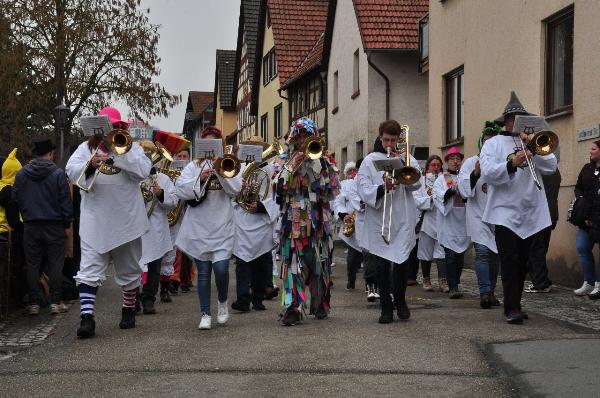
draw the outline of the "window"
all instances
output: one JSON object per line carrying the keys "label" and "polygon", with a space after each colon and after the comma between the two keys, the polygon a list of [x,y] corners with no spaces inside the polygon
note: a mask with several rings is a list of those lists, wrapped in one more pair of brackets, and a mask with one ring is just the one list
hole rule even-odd
{"label": "window", "polygon": [[571,6],[546,20],[546,68],[545,108],[546,114],[552,114],[572,109],[573,99],[573,42],[574,20],[574,8]]}
{"label": "window", "polygon": [[343,147],[341,151],[341,163],[342,167],[344,167],[347,161],[347,147]]}
{"label": "window", "polygon": [[275,49],[273,47],[263,58],[263,85],[266,86],[269,82],[273,80],[277,74],[277,69],[275,53]]}
{"label": "window", "polygon": [[459,139],[463,136],[464,126],[464,100],[463,96],[464,90],[464,66],[461,67],[451,72],[445,76],[446,117],[446,142],[449,143],[453,142]]}
{"label": "window", "polygon": [[333,107],[332,111],[335,115],[338,109],[338,84],[339,80],[338,71],[335,71],[333,75]]}
{"label": "window", "polygon": [[266,142],[268,142],[268,113],[266,113],[261,116],[261,132],[260,132],[262,139]]}
{"label": "window", "polygon": [[355,157],[356,160],[363,158],[363,140],[359,140],[361,141],[356,142],[356,146]]}
{"label": "window", "polygon": [[420,73],[428,71],[428,60],[429,42],[428,44],[429,36],[429,31],[428,20],[429,16],[427,13],[419,22],[419,62],[420,60],[419,71]]}
{"label": "window", "polygon": [[282,103],[281,103],[274,108],[274,137],[277,138],[281,137],[282,123]]}
{"label": "window", "polygon": [[271,26],[271,20],[270,11],[268,7],[267,6],[266,13],[266,22],[267,28],[270,28]]}
{"label": "window", "polygon": [[353,94],[351,98],[353,99],[357,97],[360,93],[359,80],[359,51],[358,49],[354,52],[353,61]]}

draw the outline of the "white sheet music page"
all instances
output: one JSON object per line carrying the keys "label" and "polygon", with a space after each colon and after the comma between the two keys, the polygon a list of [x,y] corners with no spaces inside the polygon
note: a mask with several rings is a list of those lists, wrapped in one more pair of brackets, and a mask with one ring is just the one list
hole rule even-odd
{"label": "white sheet music page", "polygon": [[102,135],[106,135],[114,129],[111,124],[107,115],[99,115],[95,116],[84,116],[79,119],[82,130],[84,136]]}
{"label": "white sheet music page", "polygon": [[223,157],[223,141],[220,139],[201,139],[196,141],[195,150],[195,159],[203,159],[209,157]]}
{"label": "white sheet music page", "polygon": [[534,116],[516,115],[513,127],[513,132],[519,132],[536,133],[540,131],[546,130],[550,130],[550,127],[546,120],[543,116]]}
{"label": "white sheet music page", "polygon": [[238,151],[238,158],[243,162],[250,162],[255,161],[259,162],[262,161],[262,154],[263,150],[261,145],[254,145],[240,144]]}
{"label": "white sheet music page", "polygon": [[402,160],[397,157],[393,157],[395,158],[382,159],[376,160],[373,162],[375,167],[378,171],[385,171],[397,169],[401,168],[404,164]]}

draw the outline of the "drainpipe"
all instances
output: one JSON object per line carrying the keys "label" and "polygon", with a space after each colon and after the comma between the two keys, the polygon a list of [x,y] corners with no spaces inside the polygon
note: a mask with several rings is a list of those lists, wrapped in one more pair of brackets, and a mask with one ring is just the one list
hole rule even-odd
{"label": "drainpipe", "polygon": [[386,88],[385,90],[386,96],[385,104],[386,103],[385,119],[389,121],[390,115],[390,82],[388,77],[372,62],[371,58],[372,52],[367,50],[367,56],[368,64],[384,79]]}

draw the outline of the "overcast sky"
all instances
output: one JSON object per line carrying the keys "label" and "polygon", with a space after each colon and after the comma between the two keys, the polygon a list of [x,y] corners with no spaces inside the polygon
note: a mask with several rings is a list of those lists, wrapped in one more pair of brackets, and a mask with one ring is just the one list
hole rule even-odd
{"label": "overcast sky", "polygon": [[181,132],[189,91],[214,91],[215,49],[236,49],[240,0],[142,0],[142,6],[150,8],[151,23],[161,24],[159,46],[160,65],[161,73],[157,80],[169,93],[182,95],[182,101],[180,105],[172,109],[168,118],[155,117],[150,120],[151,124],[163,130]]}

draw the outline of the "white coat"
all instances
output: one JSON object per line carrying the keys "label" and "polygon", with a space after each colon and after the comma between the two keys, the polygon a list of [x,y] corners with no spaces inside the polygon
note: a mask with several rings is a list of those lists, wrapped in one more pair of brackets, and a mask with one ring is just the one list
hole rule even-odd
{"label": "white coat", "polygon": [[364,213],[364,210],[360,210],[360,198],[357,191],[356,178],[354,179],[347,179],[340,182],[340,190],[338,196],[335,198],[333,208],[336,218],[339,219],[339,214],[344,213],[351,215],[354,210],[355,212],[355,229],[354,234],[348,237],[343,234],[343,228],[344,224],[342,220],[342,228],[339,234],[339,238],[352,248],[358,251],[362,250],[358,237],[359,229],[361,229],[362,225],[358,226],[358,223],[364,223],[364,216],[359,221],[359,213]]}
{"label": "white coat", "polygon": [[[434,203],[440,213],[438,220],[438,240],[440,245],[457,253],[462,253],[467,250],[471,242],[467,234],[466,225],[466,213],[464,205],[460,206],[462,202],[459,191],[444,204],[444,196],[447,190],[451,189],[447,182],[443,173],[438,176],[434,184],[433,193]],[[457,175],[453,175],[453,180],[457,183]]]}
{"label": "white coat", "polygon": [[[249,262],[259,257],[272,250],[274,246],[273,236],[275,227],[279,214],[279,207],[273,199],[273,195],[269,193],[266,198],[262,203],[267,213],[249,213],[243,210],[236,201],[234,204],[235,240],[233,254],[240,259],[246,262]],[[269,175],[273,174],[268,166],[265,169]],[[266,179],[263,183],[263,188],[267,183]],[[246,166],[241,169],[243,171]]]}
{"label": "white coat", "polygon": [[479,159],[478,154],[465,160],[461,166],[458,179],[459,189],[462,196],[468,199],[466,206],[466,221],[467,233],[471,241],[485,246],[495,253],[498,253],[495,239],[494,226],[483,222],[482,218],[488,198],[488,194],[483,189],[484,184],[486,184],[486,180],[481,175],[472,189],[470,177],[475,168],[476,164]]}
{"label": "white coat", "polygon": [[433,191],[433,185],[437,179],[436,174],[429,173],[426,175],[421,177],[421,187],[413,192],[413,195],[417,209],[423,212],[423,221],[421,227],[421,233],[424,233],[436,240],[438,233],[437,231],[438,227],[439,211],[434,204],[433,197],[427,194],[427,188],[431,188]]}
{"label": "white coat", "polygon": [[[164,195],[164,199],[162,203],[158,200],[149,219],[150,227],[148,231],[142,236],[142,256],[140,260],[141,265],[147,264],[155,260],[162,258],[165,254],[173,249],[168,221],[168,212],[176,206],[177,202],[177,198],[175,195],[175,188],[170,178],[166,175],[162,173],[157,173],[157,184],[163,189]],[[146,206],[148,210],[151,205],[149,202]]]}
{"label": "white coat", "polygon": [[[125,155],[108,154],[114,160],[114,166],[119,167],[122,171],[114,175],[99,174],[93,187],[90,192],[81,192],[80,239],[99,254],[104,254],[126,243],[141,237],[150,228],[139,183],[149,176],[151,166],[151,162],[139,145],[135,144]],[[91,158],[92,154],[87,142],[83,142],[70,158],[66,166],[66,173],[71,181],[75,182]]]}
{"label": "white coat", "polygon": [[555,172],[557,167],[557,161],[554,154],[543,156],[533,156],[533,160],[539,180],[542,186],[542,191],[536,188],[529,168],[518,168],[515,173],[509,173],[507,167],[507,156],[515,151],[519,137],[503,135],[498,135],[486,141],[480,154],[480,163],[482,175],[488,182],[488,198],[482,220],[493,225],[501,225],[509,229],[523,239],[527,238],[551,225],[551,220],[542,180],[539,174],[551,174]]}
{"label": "white coat", "polygon": [[[235,238],[235,230],[233,218],[233,207],[232,200],[241,191],[241,179],[239,175],[232,178],[223,178],[217,174],[217,178],[224,189],[218,190],[209,190],[201,203],[195,207],[188,206],[185,213],[176,241],[176,246],[190,257],[198,260],[215,262],[230,259],[233,250]],[[193,186],[200,173],[203,162],[199,165],[195,161],[189,163],[182,172],[175,185],[177,197],[186,201],[195,199]]]}
{"label": "white coat", "polygon": [[[412,192],[420,187],[420,180],[409,186],[401,185],[394,190],[391,235],[390,244],[386,244],[381,235],[384,197],[377,199],[377,191],[379,186],[383,184],[383,171],[376,170],[373,161],[381,159],[387,159],[386,153],[374,152],[366,156],[361,165],[357,178],[358,192],[362,200],[366,205],[365,213],[364,230],[361,237],[363,247],[370,253],[398,264],[405,263],[416,243],[415,229],[416,223],[416,208]],[[412,165],[417,165],[417,161],[411,158]],[[387,200],[388,214],[391,201]]]}

